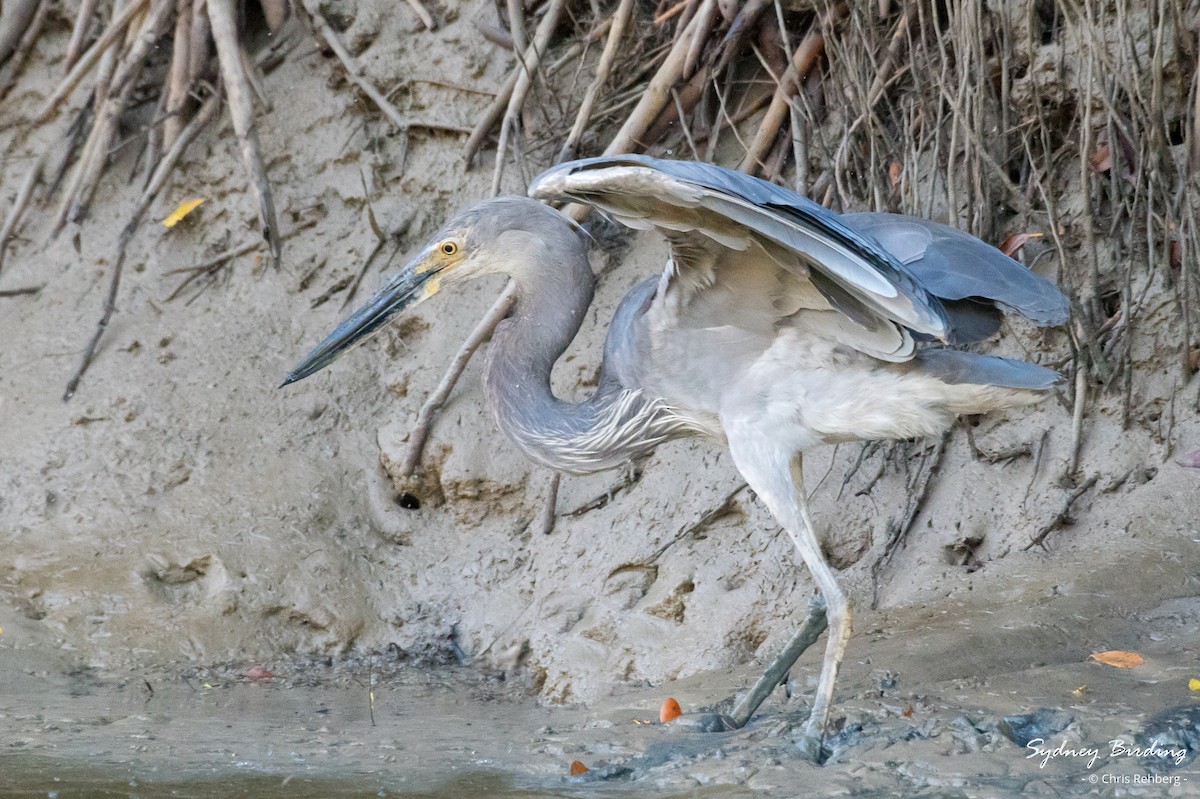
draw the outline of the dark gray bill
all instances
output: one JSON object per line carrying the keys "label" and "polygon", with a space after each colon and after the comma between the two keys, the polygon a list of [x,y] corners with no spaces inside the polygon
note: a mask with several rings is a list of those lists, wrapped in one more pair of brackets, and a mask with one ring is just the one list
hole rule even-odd
{"label": "dark gray bill", "polygon": [[421,290],[433,275],[433,270],[419,274],[410,263],[382,289],[344,321],[301,362],[288,374],[281,387],[294,383],[323,369],[354,346],[365,341],[380,330],[401,311],[422,299]]}

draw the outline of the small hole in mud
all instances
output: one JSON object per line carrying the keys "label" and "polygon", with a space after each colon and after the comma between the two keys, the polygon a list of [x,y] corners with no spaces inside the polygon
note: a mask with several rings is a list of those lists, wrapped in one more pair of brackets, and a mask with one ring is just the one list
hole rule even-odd
{"label": "small hole in mud", "polygon": [[414,495],[410,493],[404,493],[396,496],[396,503],[402,508],[410,510],[415,510],[420,508],[420,500]]}

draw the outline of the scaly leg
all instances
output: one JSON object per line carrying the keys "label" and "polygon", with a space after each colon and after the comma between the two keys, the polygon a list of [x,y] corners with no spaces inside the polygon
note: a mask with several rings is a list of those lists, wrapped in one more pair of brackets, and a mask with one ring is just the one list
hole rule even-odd
{"label": "scaly leg", "polygon": [[820,635],[827,627],[826,607],[823,598],[818,596],[810,600],[809,614],[800,630],[774,660],[769,664],[760,678],[740,699],[728,717],[729,726],[735,729],[743,727],[762,703],[781,682],[804,651],[814,644]]}

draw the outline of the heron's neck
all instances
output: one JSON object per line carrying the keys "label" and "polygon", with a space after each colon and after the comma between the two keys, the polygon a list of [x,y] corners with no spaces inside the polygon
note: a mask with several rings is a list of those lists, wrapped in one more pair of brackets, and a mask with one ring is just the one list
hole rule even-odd
{"label": "heron's neck", "polygon": [[[596,426],[603,408],[612,401],[615,392],[607,380],[593,396],[578,404],[557,399],[550,386],[553,366],[573,340],[592,301],[595,280],[580,240],[568,229],[571,246],[553,250],[568,253],[552,262],[540,252],[527,253],[523,272],[512,276],[516,288],[514,309],[494,333],[485,370],[485,390],[498,425],[531,459],[561,471],[589,472],[617,465],[627,458],[621,457],[611,464],[606,456],[591,464],[594,454],[580,452],[581,443]],[[589,460],[585,468],[580,458]]]}

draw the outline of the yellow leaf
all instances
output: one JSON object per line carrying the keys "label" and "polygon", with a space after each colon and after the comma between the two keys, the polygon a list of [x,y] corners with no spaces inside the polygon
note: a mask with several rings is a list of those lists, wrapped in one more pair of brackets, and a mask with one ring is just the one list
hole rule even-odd
{"label": "yellow leaf", "polygon": [[1188,684],[1190,690],[1195,691],[1200,691],[1200,679],[1194,678],[1190,679]]}
{"label": "yellow leaf", "polygon": [[162,220],[162,224],[168,228],[172,228],[176,225],[195,209],[205,202],[205,198],[193,198],[180,203],[172,213]]}
{"label": "yellow leaf", "polygon": [[1117,650],[1103,652],[1095,653],[1089,656],[1092,659],[1104,664],[1119,668],[1130,668],[1142,665],[1144,662],[1144,658],[1136,652]]}

